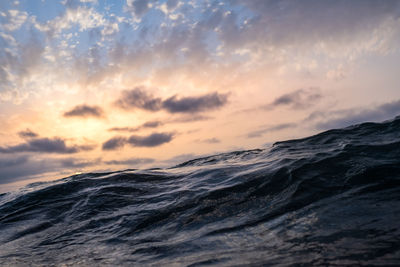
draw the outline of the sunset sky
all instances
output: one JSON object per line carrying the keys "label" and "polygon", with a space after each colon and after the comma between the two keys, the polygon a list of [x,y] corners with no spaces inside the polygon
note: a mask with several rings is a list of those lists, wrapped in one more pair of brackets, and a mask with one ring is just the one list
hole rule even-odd
{"label": "sunset sky", "polygon": [[400,115],[400,1],[380,0],[311,0],[293,1],[243,0],[219,1],[140,0],[112,1],[90,0],[17,0],[0,2],[0,184],[48,176],[59,178],[79,172],[172,166],[186,160],[217,153],[265,147],[276,141],[304,137],[325,130],[367,121],[382,121]]}

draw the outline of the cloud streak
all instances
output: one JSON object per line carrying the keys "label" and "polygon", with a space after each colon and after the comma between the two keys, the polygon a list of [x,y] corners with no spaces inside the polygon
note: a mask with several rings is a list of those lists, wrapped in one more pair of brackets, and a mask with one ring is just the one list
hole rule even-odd
{"label": "cloud streak", "polygon": [[151,128],[157,128],[163,125],[164,125],[164,123],[160,121],[148,121],[150,122],[146,122],[141,125],[137,127],[115,127],[108,129],[108,131],[123,132],[136,132],[142,129]]}
{"label": "cloud streak", "polygon": [[293,123],[282,123],[284,124],[279,124],[265,127],[259,130],[253,131],[248,133],[247,136],[249,138],[257,138],[262,136],[266,134],[266,133],[279,131],[296,127],[297,125]]}
{"label": "cloud streak", "polygon": [[39,136],[38,134],[34,132],[29,129],[28,129],[18,132],[18,135],[22,138],[34,138]]}
{"label": "cloud streak", "polygon": [[271,110],[279,107],[284,106],[288,107],[292,109],[305,109],[313,105],[319,101],[323,96],[319,93],[318,93],[316,89],[312,88],[308,89],[301,89],[282,95],[277,98],[271,103],[264,106],[263,108],[267,110]]}
{"label": "cloud streak", "polygon": [[303,122],[312,124],[319,130],[324,130],[336,128],[340,128],[368,121],[373,122],[381,121],[396,117],[396,116],[400,115],[400,100],[385,103],[369,108],[357,108],[337,110],[327,111],[320,111],[314,112],[307,117]]}

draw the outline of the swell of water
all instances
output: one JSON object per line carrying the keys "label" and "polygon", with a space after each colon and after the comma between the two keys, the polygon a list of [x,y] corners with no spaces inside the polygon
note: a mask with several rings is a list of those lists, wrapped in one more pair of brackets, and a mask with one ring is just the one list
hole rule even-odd
{"label": "swell of water", "polygon": [[367,123],[338,130],[332,130],[304,139],[276,143],[271,149],[234,152],[193,160],[168,169],[140,171],[132,170],[109,173],[90,173],[69,177],[53,182],[32,184],[18,191],[0,195],[0,265],[106,265],[198,266],[274,265],[400,265],[400,118],[382,123]]}

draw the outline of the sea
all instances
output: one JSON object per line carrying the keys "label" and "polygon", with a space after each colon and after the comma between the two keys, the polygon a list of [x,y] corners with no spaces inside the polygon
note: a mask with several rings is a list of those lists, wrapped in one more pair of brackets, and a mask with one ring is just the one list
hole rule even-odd
{"label": "sea", "polygon": [[17,190],[0,194],[0,266],[400,266],[400,117],[380,123],[364,123],[341,129],[335,129],[302,139],[279,142],[268,148],[226,153],[192,160],[169,168],[80,174],[53,181],[32,183]]}

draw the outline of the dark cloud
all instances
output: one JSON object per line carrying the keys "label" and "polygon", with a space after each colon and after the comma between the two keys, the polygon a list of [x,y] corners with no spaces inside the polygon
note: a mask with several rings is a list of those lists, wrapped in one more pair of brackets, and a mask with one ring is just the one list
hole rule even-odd
{"label": "dark cloud", "polygon": [[318,93],[316,89],[312,88],[308,89],[301,89],[282,95],[274,100],[273,102],[263,107],[265,109],[270,110],[280,106],[285,106],[289,107],[293,109],[305,109],[313,105],[322,98],[322,95]]}
{"label": "dark cloud", "polygon": [[29,129],[28,129],[18,132],[18,135],[22,138],[33,138],[38,137],[38,134],[34,132]]}
{"label": "dark cloud", "polygon": [[83,104],[84,105],[79,105],[75,107],[71,110],[64,113],[64,117],[102,117],[104,116],[104,112],[103,111],[100,107],[94,106],[90,106]]}
{"label": "dark cloud", "polygon": [[104,150],[114,150],[118,149],[122,147],[126,144],[127,140],[125,137],[120,137],[116,136],[118,137],[114,137],[103,143],[102,148]]}
{"label": "dark cloud", "polygon": [[9,183],[28,178],[29,176],[33,176],[37,174],[48,172],[54,170],[54,164],[49,162],[45,162],[42,160],[32,161],[26,155],[21,157],[17,157],[9,159],[0,159],[0,184]]}
{"label": "dark cloud", "polygon": [[110,139],[103,144],[103,150],[115,150],[120,148],[127,144],[137,147],[153,147],[158,146],[171,141],[173,137],[173,133],[153,133],[147,136],[143,136],[133,135],[128,138],[118,136]]}
{"label": "dark cloud", "polygon": [[131,158],[133,159],[122,160],[118,160],[104,161],[105,164],[110,165],[137,165],[153,163],[156,160],[149,158]]}
{"label": "dark cloud", "polygon": [[312,113],[309,117],[305,119],[305,123],[312,123],[316,128],[320,130],[324,130],[336,128],[342,128],[346,126],[352,125],[364,122],[377,122],[393,118],[400,114],[400,100],[386,103],[374,107],[368,108],[351,109],[328,111],[321,111]]}
{"label": "dark cloud", "polygon": [[86,151],[94,149],[94,145],[84,145],[80,146],[76,145],[71,146],[67,146],[64,140],[58,137],[53,138],[36,138],[30,139],[24,143],[13,146],[0,147],[0,153],[12,153],[25,152],[48,153],[53,153],[66,154],[75,153],[83,151]]}
{"label": "dark cloud", "polygon": [[154,133],[148,136],[139,136],[133,135],[126,141],[130,144],[134,146],[143,147],[152,147],[162,145],[162,144],[170,142],[172,140],[173,134],[171,133]]}
{"label": "dark cloud", "polygon": [[170,113],[197,113],[217,109],[223,106],[227,103],[228,98],[228,94],[220,94],[216,92],[200,96],[188,97],[184,97],[180,98],[176,96],[173,96],[165,100],[162,99],[146,92],[144,87],[136,87],[135,89],[123,91],[121,97],[114,103],[118,106],[124,109],[132,109],[137,108],[155,112],[164,109]]}
{"label": "dark cloud", "polygon": [[149,111],[157,111],[161,109],[162,105],[161,98],[156,98],[151,94],[147,93],[143,87],[137,87],[132,90],[127,90],[123,91],[121,97],[114,103],[118,106],[124,109],[131,109],[138,108],[143,109]]}
{"label": "dark cloud", "polygon": [[297,125],[293,123],[285,123],[281,124],[270,126],[265,127],[259,130],[253,131],[248,133],[247,136],[249,138],[255,138],[260,137],[269,132],[273,132],[296,127]]}
{"label": "dark cloud", "polygon": [[216,93],[207,94],[202,96],[192,97],[187,97],[179,98],[176,96],[171,97],[163,101],[163,106],[168,112],[173,113],[193,113],[211,110],[219,108],[223,106],[227,103],[227,94],[221,94],[214,92]]}
{"label": "dark cloud", "polygon": [[35,178],[40,174],[40,177],[48,173],[57,172],[57,175],[72,175],[77,169],[82,170],[87,167],[94,166],[101,163],[101,159],[90,160],[77,158],[43,158],[23,156],[12,157],[14,156],[6,155],[12,158],[5,159],[0,157],[0,184],[14,182],[19,180]]}

